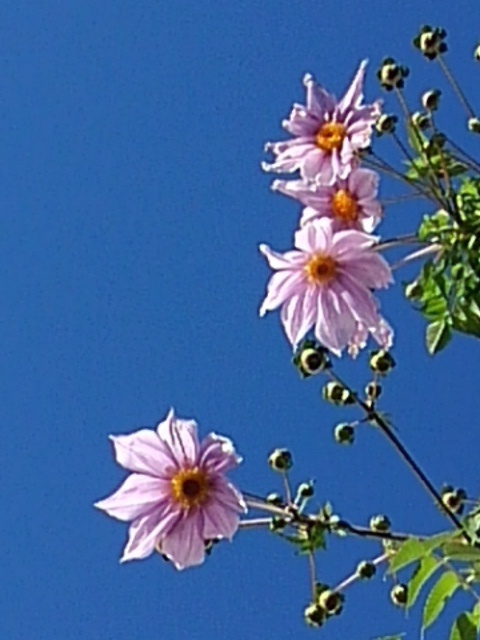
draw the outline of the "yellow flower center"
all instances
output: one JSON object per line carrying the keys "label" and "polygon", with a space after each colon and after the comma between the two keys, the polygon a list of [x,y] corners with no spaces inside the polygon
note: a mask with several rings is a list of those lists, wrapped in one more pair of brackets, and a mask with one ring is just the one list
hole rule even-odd
{"label": "yellow flower center", "polygon": [[330,122],[322,125],[315,137],[316,145],[325,152],[330,153],[335,149],[339,149],[341,147],[346,134],[346,128],[343,124],[335,122]]}
{"label": "yellow flower center", "polygon": [[171,480],[171,486],[172,496],[174,500],[186,509],[204,504],[209,495],[211,487],[207,476],[205,472],[197,468],[180,470]]}
{"label": "yellow flower center", "polygon": [[356,200],[352,197],[348,191],[341,189],[334,194],[331,202],[332,210],[335,217],[343,222],[347,223],[356,222],[358,218],[358,205]]}
{"label": "yellow flower center", "polygon": [[318,284],[322,285],[331,281],[335,276],[337,266],[335,261],[332,257],[319,254],[315,254],[304,267],[307,275],[307,278],[310,284]]}

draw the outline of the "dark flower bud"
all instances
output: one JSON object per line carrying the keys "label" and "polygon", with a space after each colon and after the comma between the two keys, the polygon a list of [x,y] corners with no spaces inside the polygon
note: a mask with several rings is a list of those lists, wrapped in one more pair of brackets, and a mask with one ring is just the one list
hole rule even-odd
{"label": "dark flower bud", "polygon": [[407,585],[403,584],[397,584],[392,588],[390,593],[390,597],[392,601],[396,606],[403,607],[406,605],[408,596],[408,590]]}
{"label": "dark flower bud", "polygon": [[395,88],[400,89],[404,88],[404,80],[409,74],[409,70],[407,67],[397,64],[393,58],[385,58],[377,72],[377,77],[381,85],[385,90],[390,91]]}
{"label": "dark flower bud", "polygon": [[431,137],[429,143],[429,147],[442,148],[445,146],[446,142],[446,135],[441,132],[435,132]]}
{"label": "dark flower bud", "polygon": [[279,532],[283,530],[286,526],[287,525],[287,521],[283,518],[278,516],[274,516],[271,520],[269,524],[269,528],[271,532]]}
{"label": "dark flower bud", "polygon": [[297,495],[299,499],[307,499],[313,496],[314,494],[314,488],[312,483],[310,482],[305,482],[300,484],[297,490]]}
{"label": "dark flower bud", "polygon": [[382,114],[377,120],[375,124],[375,129],[378,135],[380,136],[384,134],[390,134],[395,132],[396,126],[398,119],[396,115],[390,114]]}
{"label": "dark flower bud", "polygon": [[344,445],[349,445],[353,444],[355,437],[354,429],[352,425],[347,423],[340,423],[335,427],[334,432],[334,438],[337,443]]}
{"label": "dark flower bud", "polygon": [[377,400],[380,396],[382,392],[382,386],[377,382],[373,381],[369,383],[365,388],[365,392],[366,396],[369,401],[373,401]]}
{"label": "dark flower bud", "polygon": [[427,130],[431,125],[431,118],[429,114],[418,111],[413,113],[411,117],[411,121],[413,126],[417,128],[418,130],[423,131]]}
{"label": "dark flower bud", "polygon": [[428,60],[433,60],[447,51],[447,45],[445,39],[447,34],[445,30],[440,28],[433,28],[429,26],[424,26],[413,40],[414,45]]}
{"label": "dark flower bud", "polygon": [[474,58],[478,61],[480,62],[480,44],[478,44],[474,51]]}
{"label": "dark flower bud", "polygon": [[383,376],[387,375],[395,366],[396,364],[393,358],[388,351],[384,350],[377,350],[372,352],[370,357],[369,364],[370,367],[373,372]]}
{"label": "dark flower bud", "polygon": [[310,340],[306,340],[300,345],[295,354],[293,359],[293,363],[299,371],[302,377],[306,378],[317,374],[331,367],[331,365],[327,349],[315,342]]}
{"label": "dark flower bud", "polygon": [[359,578],[364,579],[370,579],[375,575],[376,571],[376,567],[374,563],[370,561],[363,561],[358,564],[357,569],[357,574]]}
{"label": "dark flower bud", "polygon": [[414,300],[420,297],[423,293],[423,289],[417,279],[406,285],[404,289],[405,295],[408,299],[412,299]]}
{"label": "dark flower bud", "polygon": [[475,117],[471,117],[473,118],[469,118],[468,123],[467,122],[469,131],[477,134],[480,133],[480,119]]}
{"label": "dark flower bud", "polygon": [[273,505],[280,506],[283,504],[283,500],[280,494],[276,493],[277,492],[272,492],[266,496],[266,502]]}
{"label": "dark flower bud", "polygon": [[442,502],[444,506],[452,512],[457,514],[461,514],[464,508],[464,502],[467,496],[465,491],[462,489],[454,489],[449,486],[442,488],[441,494]]}
{"label": "dark flower bud", "polygon": [[343,607],[344,597],[341,593],[328,589],[319,594],[318,601],[319,606],[323,609],[327,616],[338,615],[341,611]]}
{"label": "dark flower bud", "polygon": [[440,101],[441,91],[436,89],[435,90],[431,90],[424,93],[421,98],[421,102],[424,109],[428,111],[434,111],[438,109]]}
{"label": "dark flower bud", "polygon": [[288,450],[284,449],[277,449],[271,453],[268,459],[268,463],[273,470],[279,472],[283,472],[288,471],[292,467],[293,463],[292,455]]}
{"label": "dark flower bud", "polygon": [[384,533],[389,531],[391,525],[390,521],[388,517],[384,515],[376,515],[371,518],[369,525],[371,530],[376,532],[380,532]]}
{"label": "dark flower bud", "polygon": [[340,406],[354,404],[355,400],[351,392],[347,389],[341,384],[335,381],[330,381],[323,387],[322,392],[323,398],[327,401],[333,404]]}
{"label": "dark flower bud", "polygon": [[326,617],[325,612],[318,604],[312,603],[305,608],[304,613],[304,618],[307,625],[314,627],[321,627],[324,622]]}

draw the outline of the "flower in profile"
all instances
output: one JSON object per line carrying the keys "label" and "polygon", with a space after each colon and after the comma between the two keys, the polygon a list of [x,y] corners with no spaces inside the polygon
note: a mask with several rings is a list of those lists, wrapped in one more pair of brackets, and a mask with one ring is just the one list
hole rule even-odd
{"label": "flower in profile", "polygon": [[346,179],[337,179],[333,185],[321,185],[303,180],[276,180],[272,185],[272,189],[298,200],[305,206],[299,225],[303,226],[316,218],[327,217],[332,219],[336,230],[352,228],[371,233],[380,221],[382,216],[382,207],[377,199],[379,179],[378,174],[368,169],[360,168],[353,168]]}
{"label": "flower in profile", "polygon": [[295,249],[282,254],[274,251],[266,245],[260,245],[260,250],[265,256],[271,268],[275,270],[268,284],[267,295],[260,308],[260,316],[281,306],[280,318],[288,338],[294,347],[313,328],[316,339],[338,356],[346,346],[353,353],[363,346],[369,333],[384,349],[392,345],[392,330],[378,312],[378,304],[371,291],[386,287],[393,281],[390,266],[373,248],[377,238],[357,230],[334,231],[332,219],[325,217],[311,221],[295,233]]}
{"label": "flower in profile", "polygon": [[203,563],[205,555],[205,546],[209,541],[224,538],[231,539],[239,526],[239,514],[247,510],[243,497],[225,477],[226,472],[236,467],[241,461],[229,439],[212,433],[200,442],[197,436],[197,426],[194,421],[176,418],[172,409],[155,430],[143,429],[127,435],[111,436],[118,464],[131,472],[116,492],[94,505],[116,519],[130,522],[129,537],[120,562],[145,558],[156,550],[173,562],[177,570]]}
{"label": "flower in profile", "polygon": [[278,173],[291,173],[299,170],[302,177],[307,180],[315,180],[323,184],[331,184],[338,178],[345,179],[356,161],[355,153],[369,146],[373,127],[380,113],[380,101],[369,105],[363,104],[363,83],[367,61],[363,60],[352,82],[342,98],[338,101],[315,82],[314,78],[308,74],[303,78],[306,89],[306,106],[295,104],[288,119],[283,122],[283,127],[294,137],[290,140],[267,144],[265,148],[275,155],[275,162],[262,164],[263,170]]}

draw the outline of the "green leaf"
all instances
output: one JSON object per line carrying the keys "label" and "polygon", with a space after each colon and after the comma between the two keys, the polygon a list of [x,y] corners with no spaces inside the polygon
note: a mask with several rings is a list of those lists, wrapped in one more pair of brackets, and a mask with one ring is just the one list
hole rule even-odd
{"label": "green leaf", "polygon": [[407,608],[412,607],[415,603],[421,589],[426,582],[441,565],[440,561],[430,556],[425,556],[419,563],[408,584],[408,591]]}
{"label": "green leaf", "polygon": [[477,625],[473,619],[471,614],[464,612],[457,617],[452,627],[450,635],[450,640],[477,640]]}
{"label": "green leaf", "polygon": [[471,546],[461,543],[452,542],[445,545],[442,549],[444,554],[449,558],[456,561],[471,562],[476,562],[480,561],[480,548]]}
{"label": "green leaf", "polygon": [[427,325],[426,334],[426,344],[428,352],[433,355],[443,349],[451,339],[452,335],[449,323],[445,320],[438,320]]}
{"label": "green leaf", "polygon": [[423,557],[427,553],[423,544],[421,541],[415,538],[412,538],[402,543],[393,557],[389,561],[389,567],[386,574],[391,574],[396,572]]}
{"label": "green leaf", "polygon": [[433,587],[428,596],[423,610],[422,621],[422,637],[424,631],[437,619],[443,610],[448,599],[452,596],[456,589],[460,586],[457,575],[451,571],[446,571],[439,579]]}
{"label": "green leaf", "polygon": [[423,153],[424,144],[427,142],[427,138],[417,129],[413,125],[409,118],[405,122],[405,126],[409,145],[416,154],[422,155]]}
{"label": "green leaf", "polygon": [[422,541],[422,543],[429,554],[433,550],[437,549],[446,543],[453,541],[457,535],[457,531],[454,532],[445,532],[437,534],[426,539]]}

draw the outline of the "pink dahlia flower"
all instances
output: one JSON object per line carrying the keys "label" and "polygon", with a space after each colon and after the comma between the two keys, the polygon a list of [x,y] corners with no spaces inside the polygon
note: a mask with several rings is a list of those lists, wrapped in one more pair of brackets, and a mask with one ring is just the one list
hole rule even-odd
{"label": "pink dahlia flower", "polygon": [[211,433],[200,443],[197,436],[197,426],[194,421],[176,418],[172,409],[164,421],[159,424],[156,430],[143,429],[128,435],[110,436],[113,443],[117,462],[131,473],[115,493],[94,505],[116,519],[130,522],[129,537],[120,562],[145,558],[156,550],[172,561],[178,570],[203,563],[206,542],[223,538],[231,539],[239,526],[239,514],[247,510],[243,497],[225,477],[225,473],[238,465],[241,460],[236,454],[231,440]]}
{"label": "pink dahlia flower", "polygon": [[332,220],[326,217],[311,221],[295,233],[295,249],[280,255],[265,245],[260,245],[260,249],[275,272],[269,281],[267,295],[260,309],[261,317],[268,311],[281,307],[281,321],[290,342],[295,346],[312,327],[316,338],[326,347],[339,356],[346,345],[354,352],[365,344],[365,335],[371,334],[382,347],[388,348],[392,342],[392,330],[379,314],[378,305],[372,294],[372,290],[386,287],[393,281],[390,268],[384,259],[372,248],[377,238],[356,230],[334,231]]}
{"label": "pink dahlia flower", "polygon": [[307,74],[304,78],[304,84],[306,88],[306,106],[295,104],[288,119],[283,122],[283,126],[294,138],[290,140],[267,144],[265,148],[275,155],[275,162],[262,164],[263,170],[278,173],[291,173],[299,170],[302,177],[307,180],[314,180],[323,184],[333,184],[337,178],[345,179],[355,162],[355,152],[369,146],[373,126],[380,113],[380,101],[368,105],[363,105],[363,82],[367,61],[363,60],[350,86],[339,102],[314,81],[312,76]]}
{"label": "pink dahlia flower", "polygon": [[359,168],[353,168],[346,179],[339,179],[332,185],[322,185],[302,180],[276,180],[272,185],[272,189],[298,200],[305,206],[300,222],[301,227],[315,219],[326,216],[332,219],[336,230],[352,228],[371,233],[380,221],[382,216],[382,207],[377,199],[379,178],[377,174],[369,169]]}

